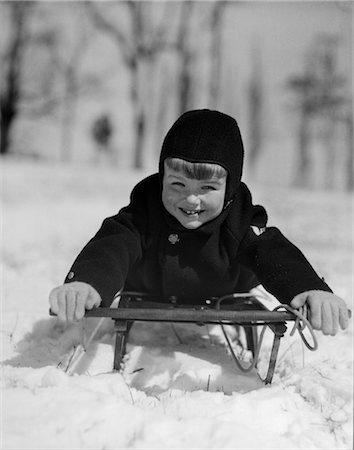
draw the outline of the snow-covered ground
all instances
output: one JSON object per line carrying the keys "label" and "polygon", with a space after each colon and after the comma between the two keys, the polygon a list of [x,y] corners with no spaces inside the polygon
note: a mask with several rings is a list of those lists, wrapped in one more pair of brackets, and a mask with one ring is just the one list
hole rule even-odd
{"label": "snow-covered ground", "polygon": [[[283,339],[272,386],[264,386],[255,372],[247,375],[238,372],[228,352],[218,327],[189,325],[135,323],[131,333],[124,368],[121,374],[111,372],[113,356],[113,321],[105,320],[77,368],[77,374],[69,376],[62,370],[73,350],[97,325],[97,319],[88,319],[77,325],[64,326],[48,315],[48,291],[62,281],[74,257],[99,226],[103,218],[114,213],[127,202],[130,189],[143,175],[102,166],[67,166],[15,161],[2,161],[2,262],[1,331],[2,351],[1,449],[84,449],[153,448],[312,449],[351,449],[353,416],[353,327],[330,338],[317,333],[319,348],[315,353],[306,349],[297,334],[291,338],[289,331]],[[353,198],[350,194],[285,190],[250,185],[256,201],[265,204],[270,216],[270,223],[279,226],[285,234],[303,250],[317,270],[353,310],[353,267]],[[269,354],[270,334],[266,334],[260,364],[261,370]]]}

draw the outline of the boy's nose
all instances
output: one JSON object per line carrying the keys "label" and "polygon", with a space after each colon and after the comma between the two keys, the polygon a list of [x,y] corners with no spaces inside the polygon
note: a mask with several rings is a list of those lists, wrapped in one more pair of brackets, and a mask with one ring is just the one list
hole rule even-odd
{"label": "boy's nose", "polygon": [[194,206],[199,204],[199,197],[197,195],[193,194],[188,194],[186,198],[186,202],[190,205],[192,205]]}

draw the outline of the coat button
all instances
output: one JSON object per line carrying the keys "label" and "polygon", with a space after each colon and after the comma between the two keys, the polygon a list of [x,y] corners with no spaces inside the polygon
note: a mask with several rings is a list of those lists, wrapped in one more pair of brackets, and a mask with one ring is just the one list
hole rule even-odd
{"label": "coat button", "polygon": [[173,233],[168,236],[168,241],[172,244],[174,245],[175,244],[180,241],[180,239],[178,235]]}
{"label": "coat button", "polygon": [[69,272],[69,273],[67,277],[69,280],[73,279],[75,275],[73,271]]}

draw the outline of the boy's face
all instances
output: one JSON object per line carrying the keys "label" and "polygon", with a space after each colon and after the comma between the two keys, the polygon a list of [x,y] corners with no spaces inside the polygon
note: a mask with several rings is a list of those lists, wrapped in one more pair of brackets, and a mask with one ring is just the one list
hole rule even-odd
{"label": "boy's face", "polygon": [[226,187],[226,176],[221,178],[214,176],[205,180],[198,180],[193,178],[189,178],[182,172],[169,168],[165,162],[163,179],[162,200],[163,204],[167,211],[173,216],[187,229],[196,229],[205,223],[210,221],[217,217],[223,209]]}

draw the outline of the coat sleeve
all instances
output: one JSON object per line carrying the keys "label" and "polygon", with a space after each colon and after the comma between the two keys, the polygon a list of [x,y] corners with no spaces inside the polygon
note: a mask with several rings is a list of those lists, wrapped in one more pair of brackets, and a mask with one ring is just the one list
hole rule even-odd
{"label": "coat sleeve", "polygon": [[314,269],[300,250],[293,244],[275,227],[270,227],[265,229],[262,233],[258,235],[250,228],[243,240],[241,241],[239,249],[239,258],[240,262],[253,271],[263,286],[281,302],[289,304],[296,295],[308,290],[321,290],[332,292],[328,285],[318,276]]}
{"label": "coat sleeve", "polygon": [[103,306],[110,306],[116,293],[124,287],[128,272],[137,259],[141,256],[141,236],[137,227],[134,222],[134,209],[131,204],[128,207],[124,208],[115,216],[105,219],[101,227],[97,233],[86,245],[78,255],[65,279],[65,283],[76,281],[86,282],[96,289],[102,299]]}

